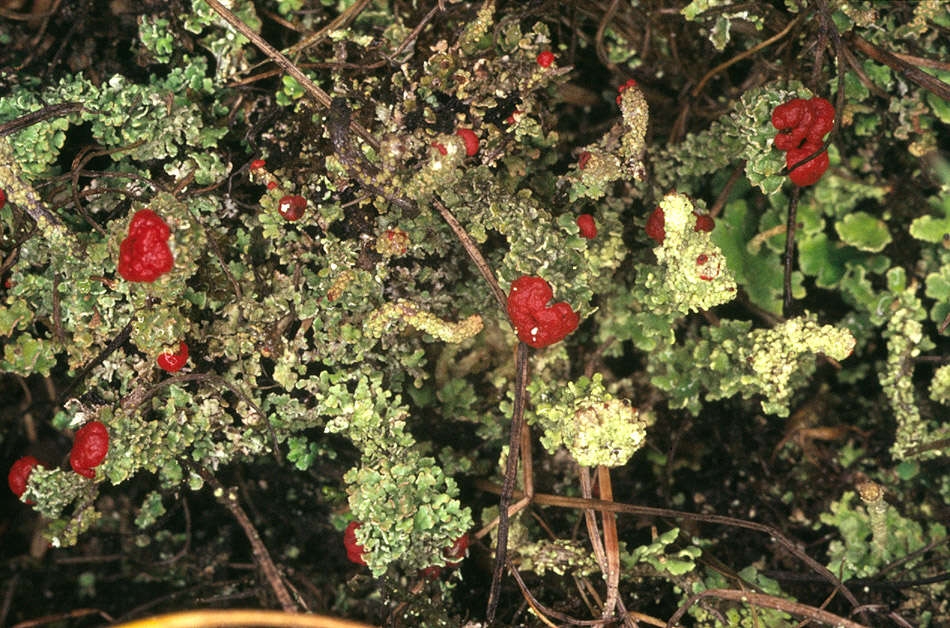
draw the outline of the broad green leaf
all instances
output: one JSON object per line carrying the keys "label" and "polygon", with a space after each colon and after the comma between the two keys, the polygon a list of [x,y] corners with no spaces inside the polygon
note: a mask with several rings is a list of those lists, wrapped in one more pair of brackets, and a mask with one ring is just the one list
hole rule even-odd
{"label": "broad green leaf", "polygon": [[835,229],[842,241],[853,246],[862,251],[879,252],[892,240],[885,223],[881,220],[872,216],[868,213],[859,211],[849,214],[835,224]]}

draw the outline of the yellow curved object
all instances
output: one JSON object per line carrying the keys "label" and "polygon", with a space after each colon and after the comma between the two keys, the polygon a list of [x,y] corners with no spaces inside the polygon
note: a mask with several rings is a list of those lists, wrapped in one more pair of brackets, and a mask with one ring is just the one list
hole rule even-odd
{"label": "yellow curved object", "polygon": [[299,628],[377,628],[368,624],[333,618],[321,615],[288,613],[278,611],[256,610],[242,610],[204,610],[180,612],[156,616],[117,625],[112,628],[204,628],[257,626]]}

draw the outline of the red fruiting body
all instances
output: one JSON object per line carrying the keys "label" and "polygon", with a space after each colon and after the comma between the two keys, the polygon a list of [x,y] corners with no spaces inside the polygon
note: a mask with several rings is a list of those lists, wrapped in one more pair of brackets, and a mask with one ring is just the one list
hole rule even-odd
{"label": "red fruiting body", "polygon": [[587,163],[591,157],[591,153],[588,151],[584,151],[579,155],[578,166],[582,171],[586,166]]}
{"label": "red fruiting body", "polygon": [[662,244],[665,238],[665,217],[662,209],[658,206],[650,215],[646,223],[645,230],[648,236],[654,240],[659,244]]}
{"label": "red fruiting body", "polygon": [[0,208],[1,208],[5,205],[6,201],[6,195],[4,191],[5,190],[0,189]]}
{"label": "red fruiting body", "polygon": [[167,242],[171,230],[161,217],[149,209],[137,211],[130,222],[128,235],[120,244],[118,272],[126,280],[136,282],[152,282],[173,268],[174,259]]}
{"label": "red fruiting body", "polygon": [[465,146],[467,156],[473,156],[479,151],[479,140],[476,134],[471,129],[457,129],[457,135],[463,139]]}
{"label": "red fruiting body", "polygon": [[[816,157],[812,160],[800,166],[789,172],[789,177],[792,182],[801,187],[812,185],[819,181],[829,165],[829,159],[827,151],[823,151]],[[818,147],[812,148],[808,147],[789,150],[786,154],[786,167],[790,168],[796,163],[810,156]]]}
{"label": "red fruiting body", "polygon": [[708,259],[707,255],[703,254],[701,254],[697,257],[696,262],[697,265],[702,265],[706,263],[707,263]]}
{"label": "red fruiting body", "polygon": [[629,79],[622,85],[618,87],[618,96],[616,97],[616,101],[619,106],[622,98],[622,93],[628,88],[637,86],[637,83],[635,79]]}
{"label": "red fruiting body", "polygon": [[278,205],[278,213],[285,219],[289,221],[297,221],[303,216],[307,203],[304,197],[297,195],[288,195],[281,198]]}
{"label": "red fruiting body", "polygon": [[[39,465],[39,461],[34,456],[24,456],[16,461],[11,467],[8,476],[8,484],[11,490],[18,498],[22,496],[26,489],[28,478],[34,467]],[[31,500],[25,503],[33,503]]]}
{"label": "red fruiting body", "polygon": [[577,217],[576,222],[579,228],[580,234],[583,238],[591,239],[595,238],[597,234],[596,224],[594,218],[589,214],[583,214]]}
{"label": "red fruiting body", "polygon": [[546,306],[553,296],[550,285],[541,277],[523,276],[513,282],[507,303],[507,310],[519,338],[523,342],[535,348],[542,348],[558,342],[576,329],[580,319],[567,302],[561,302]]}
{"label": "red fruiting body", "polygon": [[188,346],[184,341],[180,341],[179,350],[177,353],[163,353],[158,356],[156,360],[159,367],[170,373],[174,373],[180,370],[187,361],[189,354]]}
{"label": "red fruiting body", "polygon": [[[454,567],[459,565],[464,557],[470,542],[469,536],[466,532],[454,542],[452,546],[443,551],[443,555],[447,560],[446,565],[449,567]],[[421,570],[420,575],[425,578],[430,579],[434,579],[439,577],[442,571],[441,567],[435,566],[430,566]]]}
{"label": "red fruiting body", "polygon": [[362,557],[365,552],[364,548],[357,542],[355,532],[357,528],[361,527],[360,523],[352,520],[345,530],[344,535],[344,543],[348,559],[352,562],[365,566],[366,564]]}
{"label": "red fruiting body", "polygon": [[465,555],[470,542],[469,536],[466,532],[454,542],[452,546],[444,551],[443,553],[446,559],[454,559],[446,561],[448,566],[455,566],[460,564]]}
{"label": "red fruiting body", "polygon": [[109,436],[105,425],[98,421],[93,421],[84,425],[76,432],[73,447],[70,453],[70,465],[75,472],[89,478],[95,478],[94,468],[104,460],[108,451],[109,443]]}
{"label": "red fruiting body", "polygon": [[515,116],[519,116],[524,112],[516,109],[513,113],[506,118],[506,123],[509,124],[513,124],[517,121],[516,120]]}
{"label": "red fruiting body", "polygon": [[[786,152],[786,169],[819,150],[823,143],[824,136],[833,129],[835,113],[834,107],[825,98],[815,97],[809,100],[796,98],[776,107],[772,114],[772,125],[779,130],[774,141],[775,148]],[[789,177],[797,186],[805,186],[817,183],[829,165],[829,160],[826,152],[822,152],[814,159],[790,172]]]}
{"label": "red fruiting body", "polygon": [[276,181],[269,181],[266,186],[268,190],[272,190],[278,187],[278,185]]}
{"label": "red fruiting body", "polygon": [[437,149],[442,155],[446,155],[447,154],[447,150],[445,146],[443,144],[433,141],[431,145],[433,147]]}
{"label": "red fruiting body", "polygon": [[546,68],[552,65],[554,61],[555,57],[553,53],[549,51],[544,51],[537,55],[536,61],[540,67]]}
{"label": "red fruiting body", "polygon": [[700,214],[694,211],[693,213],[696,217],[696,222],[694,228],[694,232],[710,232],[714,229],[715,225],[714,219],[710,216],[705,214]]}
{"label": "red fruiting body", "polygon": [[250,169],[253,170],[265,167],[266,165],[266,161],[261,159],[255,159],[250,164]]}

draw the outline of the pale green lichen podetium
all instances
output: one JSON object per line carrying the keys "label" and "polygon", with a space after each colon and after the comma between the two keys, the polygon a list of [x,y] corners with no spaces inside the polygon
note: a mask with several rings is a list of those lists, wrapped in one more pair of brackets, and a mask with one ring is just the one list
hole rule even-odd
{"label": "pale green lichen podetium", "polygon": [[596,142],[585,147],[582,155],[586,154],[578,165],[578,170],[570,175],[574,183],[571,194],[572,200],[583,196],[597,200],[605,195],[611,183],[625,176],[641,181],[646,177],[643,159],[645,151],[645,139],[649,118],[649,108],[643,93],[638,86],[631,84],[622,89],[618,101],[622,117],[622,121],[616,124]]}
{"label": "pale green lichen podetium", "polygon": [[541,390],[542,383],[533,384],[531,392],[535,409],[533,417],[542,427],[544,431],[540,440],[547,450],[553,454],[560,446],[565,446],[579,464],[590,467],[601,465],[615,467],[625,464],[644,442],[649,418],[642,414],[625,400],[616,399],[604,390],[601,374],[595,374],[591,380],[585,377],[552,390]]}
{"label": "pale green lichen podetium", "polygon": [[49,244],[52,250],[65,251],[76,251],[79,247],[70,236],[68,231],[56,215],[48,210],[42,200],[29,183],[24,180],[22,171],[14,156],[13,149],[6,137],[0,137],[0,189],[4,190],[9,201],[26,211],[36,223],[41,235]]}
{"label": "pale green lichen podetium", "polygon": [[860,497],[865,504],[868,512],[870,525],[872,532],[872,549],[875,555],[883,560],[887,548],[888,532],[887,520],[886,516],[888,505],[884,499],[884,490],[880,485],[872,481],[867,481],[857,485],[857,490]]}
{"label": "pale green lichen podetium", "polygon": [[794,380],[801,377],[805,370],[814,370],[814,354],[823,354],[838,360],[843,360],[851,354],[856,341],[849,330],[829,325],[819,326],[813,316],[806,312],[804,316],[788,320],[771,329],[754,330],[750,333],[751,345],[739,349],[739,364],[747,364],[761,394],[767,398],[762,401],[763,412],[787,417],[789,413],[788,403],[792,394],[797,387]]}
{"label": "pale green lichen podetium", "polygon": [[457,48],[466,53],[473,52],[479,41],[488,31],[493,23],[495,8],[495,0],[485,0],[482,6],[479,10],[474,20],[470,22],[460,36],[457,42]]}
{"label": "pale green lichen podetium", "polygon": [[636,84],[629,84],[621,91],[619,104],[623,118],[624,132],[621,138],[621,144],[620,155],[624,169],[628,175],[639,181],[645,178],[645,169],[643,163],[643,157],[645,150],[645,140],[649,116],[649,107],[642,91]]}
{"label": "pale green lichen podetium", "polygon": [[[916,403],[912,376],[912,361],[920,352],[919,345],[924,337],[923,328],[920,322],[914,318],[914,310],[909,307],[899,307],[893,312],[886,325],[885,332],[887,339],[887,359],[885,367],[879,376],[883,391],[888,398],[897,419],[898,424],[891,453],[896,459],[901,460],[910,457],[912,451],[928,439],[927,426]],[[939,451],[930,451],[927,457],[938,455]]]}
{"label": "pale green lichen podetium", "polygon": [[401,300],[394,303],[388,303],[370,314],[365,323],[365,331],[373,337],[379,338],[394,324],[400,328],[407,324],[423,331],[444,342],[455,343],[461,342],[477,335],[483,328],[483,320],[478,314],[474,314],[457,323],[445,321],[407,301]]}
{"label": "pale green lichen podetium", "polygon": [[671,311],[682,313],[710,308],[732,300],[736,294],[736,284],[722,251],[712,241],[709,232],[695,230],[696,219],[693,206],[687,197],[680,194],[672,193],[666,195],[660,203],[660,208],[664,214],[665,239],[653,249],[663,272],[647,277],[646,285],[649,290],[662,291]]}
{"label": "pale green lichen podetium", "polygon": [[579,541],[573,541],[566,539],[558,539],[553,541],[543,540],[530,543],[522,543],[512,547],[512,560],[522,572],[532,572],[540,576],[548,572],[558,575],[564,575],[569,573],[577,577],[584,577],[595,573],[598,569],[596,561],[589,548]]}

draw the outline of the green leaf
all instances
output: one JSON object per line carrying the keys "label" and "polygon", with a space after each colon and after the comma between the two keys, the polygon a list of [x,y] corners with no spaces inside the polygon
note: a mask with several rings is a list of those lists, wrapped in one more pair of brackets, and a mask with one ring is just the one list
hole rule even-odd
{"label": "green leaf", "polygon": [[25,300],[17,300],[9,307],[0,307],[0,335],[9,337],[15,329],[24,329],[32,319],[32,314]]}
{"label": "green leaf", "polygon": [[931,201],[932,206],[943,213],[942,218],[928,215],[917,218],[910,225],[910,234],[917,239],[933,243],[938,243],[950,235],[950,194],[944,193],[938,198]]}
{"label": "green leaf", "polygon": [[747,243],[758,231],[758,219],[750,212],[747,204],[743,201],[737,201],[727,205],[720,224],[711,234],[714,243],[719,246],[726,258],[729,269],[734,273],[737,283],[743,286],[751,301],[763,308],[776,313],[780,312],[783,276],[783,272],[779,257],[764,247],[754,255],[747,250]]}
{"label": "green leaf", "polygon": [[872,216],[868,213],[859,211],[849,214],[835,224],[835,230],[844,242],[864,251],[879,252],[892,240],[885,223],[881,220]]}
{"label": "green leaf", "polygon": [[839,243],[830,242],[826,234],[820,233],[813,237],[802,240],[799,245],[799,265],[803,274],[816,277],[816,286],[822,288],[831,288],[836,286],[847,270],[849,263],[858,262],[868,257],[852,247]]}

